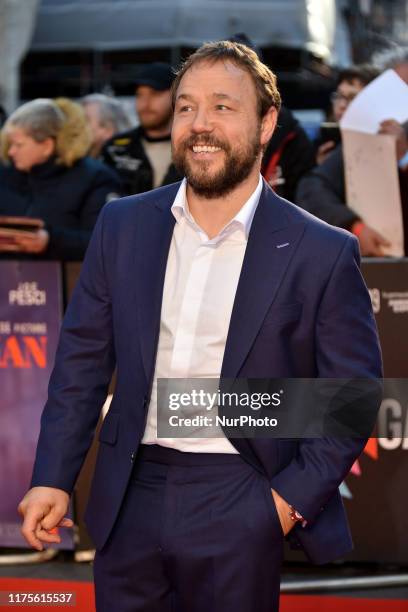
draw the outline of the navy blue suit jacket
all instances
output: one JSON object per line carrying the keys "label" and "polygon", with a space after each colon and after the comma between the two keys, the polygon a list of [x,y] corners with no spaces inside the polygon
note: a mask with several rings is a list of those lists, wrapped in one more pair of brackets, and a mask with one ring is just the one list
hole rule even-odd
{"label": "navy blue suit jacket", "polygon": [[[170,209],[179,185],[175,184],[149,192],[109,203],[101,212],[82,268],[81,274],[64,319],[54,370],[50,381],[48,401],[44,410],[32,484],[55,487],[71,492],[92,439],[115,365],[117,369],[117,385],[110,409],[100,431],[100,445],[87,513],[88,528],[98,548],[103,547],[113,527],[125,494],[132,468],[133,457],[144,432],[157,348],[163,287],[167,257],[175,221]],[[358,242],[349,232],[331,227],[278,196],[264,183],[262,194],[253,220],[234,303],[221,373],[223,377],[273,378],[280,377],[381,378],[381,359],[377,333],[369,296],[359,270]],[[352,543],[338,487],[364,446],[366,440],[321,438],[304,440],[266,439],[237,439],[231,440],[243,457],[270,480],[271,485],[310,522],[306,528],[297,525],[291,533],[312,561],[320,563],[332,560],[350,550]]]}

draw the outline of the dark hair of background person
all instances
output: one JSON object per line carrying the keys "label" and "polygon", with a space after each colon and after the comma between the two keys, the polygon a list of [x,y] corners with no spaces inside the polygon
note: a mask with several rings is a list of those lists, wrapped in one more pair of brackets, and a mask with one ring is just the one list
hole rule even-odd
{"label": "dark hair of background person", "polygon": [[376,67],[372,65],[368,64],[362,64],[349,67],[341,70],[338,74],[337,85],[345,81],[347,82],[351,82],[355,80],[359,80],[362,84],[366,85],[376,78],[380,74],[380,70]]}

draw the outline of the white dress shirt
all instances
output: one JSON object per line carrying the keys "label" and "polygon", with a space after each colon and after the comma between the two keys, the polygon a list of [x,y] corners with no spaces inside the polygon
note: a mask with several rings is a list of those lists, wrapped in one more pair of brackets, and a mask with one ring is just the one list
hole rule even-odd
{"label": "white dress shirt", "polygon": [[184,451],[206,453],[238,453],[221,431],[221,438],[157,438],[157,378],[210,378],[219,379],[233,305],[252,220],[262,191],[262,178],[260,177],[256,189],[234,218],[211,240],[198,225],[189,211],[186,195],[186,179],[182,182],[171,209],[176,221],[168,256],[164,286],[158,347],[151,398],[149,406],[146,427],[142,441],[143,444],[156,444]]}

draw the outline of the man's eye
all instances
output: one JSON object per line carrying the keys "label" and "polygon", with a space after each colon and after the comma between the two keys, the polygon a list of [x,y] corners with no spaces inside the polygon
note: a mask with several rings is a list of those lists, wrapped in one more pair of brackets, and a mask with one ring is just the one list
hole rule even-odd
{"label": "man's eye", "polygon": [[181,107],[179,107],[179,111],[177,112],[188,112],[192,110],[192,107],[187,105]]}
{"label": "man's eye", "polygon": [[229,107],[225,106],[227,105],[222,104],[218,104],[217,106],[216,104],[216,109],[219,110],[229,110]]}

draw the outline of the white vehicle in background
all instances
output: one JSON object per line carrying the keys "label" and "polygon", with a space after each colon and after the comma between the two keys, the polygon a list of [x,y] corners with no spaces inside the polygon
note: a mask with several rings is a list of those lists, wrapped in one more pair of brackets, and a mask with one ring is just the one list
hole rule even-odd
{"label": "white vehicle in background", "polygon": [[21,97],[27,99],[42,96],[67,95],[76,98],[94,91],[111,91],[120,96],[133,96],[133,83],[141,64],[153,61],[166,61],[175,65],[191,51],[206,41],[229,38],[238,33],[245,33],[263,53],[263,58],[277,73],[286,104],[295,108],[297,100],[309,100],[313,107],[318,107],[322,93],[327,96],[332,84],[329,80],[330,66],[350,64],[350,47],[347,33],[335,0],[40,0],[29,52],[22,66],[21,76],[22,88]]}
{"label": "white vehicle in background", "polygon": [[199,47],[204,41],[227,38],[238,32],[244,32],[260,47],[279,46],[283,48],[303,49],[330,64],[350,64],[348,39],[335,0],[96,0],[42,0],[31,48],[35,51],[58,51],[76,48],[102,50],[169,48],[175,49]]}
{"label": "white vehicle in background", "polygon": [[[95,91],[113,92],[120,96],[134,96],[133,84],[141,65],[153,61],[165,61],[174,65],[205,41],[229,38],[238,33],[245,33],[262,51],[263,59],[277,73],[285,104],[291,108],[319,109],[328,105],[330,92],[334,85],[332,68],[348,66],[354,61],[362,61],[355,52],[358,47],[367,56],[369,49],[366,40],[376,43],[381,39],[396,39],[399,30],[406,36],[406,28],[401,30],[402,16],[408,13],[408,0],[307,0],[0,0],[0,58],[0,94],[3,89],[3,101],[10,112],[10,100],[17,98],[19,75],[21,84],[20,98],[25,99],[48,96],[65,95],[76,98]],[[20,61],[26,51],[27,55],[19,70]]]}

